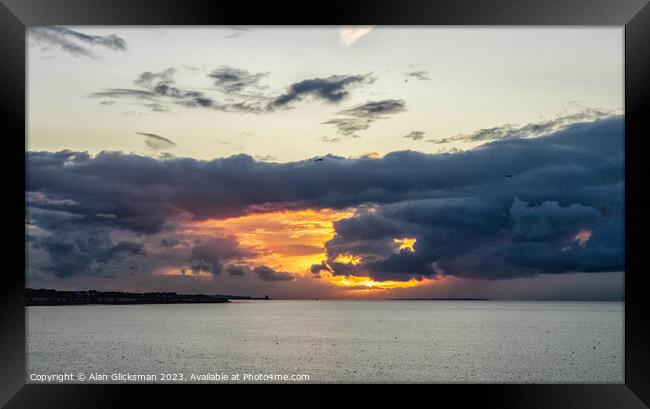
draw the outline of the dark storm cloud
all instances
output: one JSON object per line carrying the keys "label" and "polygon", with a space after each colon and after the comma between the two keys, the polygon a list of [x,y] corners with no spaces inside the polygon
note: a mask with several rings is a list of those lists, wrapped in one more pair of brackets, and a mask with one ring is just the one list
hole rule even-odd
{"label": "dark storm cloud", "polygon": [[451,137],[439,139],[431,139],[427,141],[439,144],[459,142],[487,142],[500,139],[523,138],[535,137],[559,131],[577,122],[586,122],[609,117],[614,115],[612,111],[592,108],[588,108],[578,112],[561,114],[551,119],[538,122],[529,123],[522,126],[510,124],[506,124],[496,127],[480,129],[469,134],[459,134]]}
{"label": "dark storm cloud", "polygon": [[323,123],[336,126],[340,134],[347,136],[357,137],[356,132],[368,129],[374,121],[387,118],[385,115],[391,115],[405,111],[406,105],[403,100],[389,99],[377,101],[369,101],[338,113],[339,115],[348,116],[347,118],[336,118],[329,120]]}
{"label": "dark storm cloud", "polygon": [[166,248],[172,248],[180,244],[180,242],[178,239],[174,238],[162,238],[160,242],[163,247]]}
{"label": "dark storm cloud", "polygon": [[402,137],[409,139],[411,139],[414,141],[421,140],[424,138],[425,132],[421,131],[413,131],[408,134]]}
{"label": "dark storm cloud", "polygon": [[290,107],[290,104],[303,100],[306,96],[332,103],[337,103],[345,99],[349,96],[349,90],[354,86],[366,83],[372,83],[375,79],[368,75],[334,75],[324,78],[307,79],[291,84],[285,93],[275,98],[270,104],[270,108],[283,108]]}
{"label": "dark storm cloud", "polygon": [[64,217],[60,217],[59,224],[52,234],[45,236],[32,236],[31,242],[34,248],[43,250],[49,255],[48,271],[59,277],[68,277],[80,273],[88,275],[101,275],[114,276],[112,269],[105,275],[104,268],[117,262],[123,257],[130,255],[144,255],[144,250],[142,244],[134,242],[122,241],[114,243],[105,227],[78,225]]}
{"label": "dark storm cloud", "polygon": [[323,261],[319,264],[313,264],[310,268],[311,273],[314,278],[320,278],[321,274],[321,272],[331,272],[330,268],[325,261]]}
{"label": "dark storm cloud", "polygon": [[259,89],[259,81],[268,75],[268,73],[251,73],[247,70],[227,66],[223,66],[212,71],[208,76],[214,81],[214,85],[221,91],[228,94],[238,94],[251,88],[255,89]]}
{"label": "dark storm cloud", "polygon": [[103,47],[115,51],[125,51],[127,46],[126,41],[120,37],[113,34],[105,36],[85,34],[81,32],[58,26],[44,26],[42,27],[33,27],[29,29],[30,38],[37,44],[47,48],[58,48],[66,52],[75,56],[82,56],[96,58],[96,54],[89,48],[96,46]]}
{"label": "dark storm cloud", "polygon": [[295,279],[294,275],[290,273],[286,272],[280,272],[266,266],[258,266],[252,270],[257,274],[258,278],[264,281],[291,281]]}
{"label": "dark storm cloud", "polygon": [[406,73],[407,79],[408,81],[408,78],[414,78],[418,80],[424,81],[425,80],[430,80],[429,73],[426,71],[412,71]]}
{"label": "dark storm cloud", "polygon": [[153,133],[134,132],[139,135],[145,136],[145,143],[147,147],[153,150],[157,150],[168,149],[177,146],[175,142],[169,139]]}
{"label": "dark storm cloud", "polygon": [[250,269],[248,266],[244,265],[227,265],[225,269],[231,277],[232,276],[244,276]]}
{"label": "dark storm cloud", "polygon": [[217,237],[206,240],[194,246],[191,251],[191,268],[194,273],[205,272],[212,274],[220,274],[225,263],[235,260],[239,260],[246,257],[250,257],[252,253],[241,248],[237,239],[233,236]]}
{"label": "dark storm cloud", "polygon": [[[403,279],[444,274],[466,277],[505,278],[546,273],[620,271],[623,267],[623,118],[616,117],[575,124],[538,138],[510,138],[485,144],[479,148],[463,152],[440,155],[406,151],[387,153],[383,158],[309,160],[287,163],[258,162],[246,154],[208,161],[169,157],[159,159],[107,151],[94,156],[76,152],[29,152],[27,156],[27,191],[30,196],[30,223],[49,231],[61,231],[69,221],[38,212],[64,212],[78,226],[101,226],[108,229],[121,229],[142,235],[158,233],[170,222],[181,216],[200,220],[244,215],[251,212],[309,208],[358,209],[355,216],[335,222],[335,236],[327,245],[327,266],[336,274],[359,274],[380,278]],[[335,262],[338,254],[359,256],[362,262],[355,266]],[[415,238],[414,252],[400,248],[395,239]],[[199,257],[196,267],[214,269],[216,263],[208,257]]]}

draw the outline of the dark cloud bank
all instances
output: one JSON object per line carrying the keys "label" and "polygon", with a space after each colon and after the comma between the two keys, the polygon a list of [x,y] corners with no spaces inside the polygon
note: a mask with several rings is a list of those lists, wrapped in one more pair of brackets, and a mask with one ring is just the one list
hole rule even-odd
{"label": "dark cloud bank", "polygon": [[[327,259],[311,269],[317,274],[324,270],[337,274],[368,275],[377,279],[405,280],[443,274],[467,278],[497,279],[577,272],[597,273],[624,270],[623,190],[624,184],[623,118],[614,117],[568,126],[557,132],[537,138],[510,138],[488,143],[476,149],[452,154],[427,154],[410,151],[392,152],[381,158],[342,159],[337,157],[288,163],[259,162],[244,154],[210,161],[181,158],[159,159],[106,151],[95,156],[72,151],[27,153],[29,222],[43,232],[27,239],[50,255],[50,269],[61,276],[86,273],[93,262],[108,266],[110,260],[147,257],[138,242],[165,233],[168,241],[156,251],[176,251],[174,221],[183,216],[200,220],[282,209],[325,208],[357,208],[355,216],[335,222],[336,236],[326,244]],[[249,256],[232,237],[213,242],[191,243],[182,255],[194,270],[238,276],[250,270],[241,264]],[[254,266],[252,272],[263,280],[290,280],[289,275]],[[122,241],[108,239],[105,232],[127,232],[138,239]],[[394,239],[415,238],[414,251],[400,250]],[[338,255],[356,255],[363,261],[356,265],[335,262]]]}

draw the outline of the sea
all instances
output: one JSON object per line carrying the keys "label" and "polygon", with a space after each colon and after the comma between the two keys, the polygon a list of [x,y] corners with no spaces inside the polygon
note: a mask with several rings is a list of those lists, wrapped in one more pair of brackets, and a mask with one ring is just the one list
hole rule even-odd
{"label": "sea", "polygon": [[415,301],[399,300],[367,301],[328,301],[241,300],[223,304],[27,306],[27,383],[203,383],[306,383],[624,383],[624,304],[620,302]]}

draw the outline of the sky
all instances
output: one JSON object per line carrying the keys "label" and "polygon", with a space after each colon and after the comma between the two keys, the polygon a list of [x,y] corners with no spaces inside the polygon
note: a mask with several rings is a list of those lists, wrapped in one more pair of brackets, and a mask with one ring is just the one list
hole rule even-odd
{"label": "sky", "polygon": [[27,34],[27,284],[32,287],[217,293],[290,298],[371,298],[623,299],[623,190],[624,184],[623,115],[623,28],[435,27],[55,27],[31,27]]}

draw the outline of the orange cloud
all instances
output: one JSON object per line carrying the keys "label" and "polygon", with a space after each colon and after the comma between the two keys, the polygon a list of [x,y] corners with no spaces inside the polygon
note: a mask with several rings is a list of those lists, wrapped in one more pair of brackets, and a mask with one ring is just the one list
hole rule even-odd
{"label": "orange cloud", "polygon": [[[337,211],[329,209],[317,210],[282,211],[254,214],[222,220],[210,220],[191,223],[187,230],[195,234],[205,235],[226,233],[235,235],[242,246],[253,249],[258,256],[246,262],[253,265],[265,265],[277,270],[286,271],[306,279],[311,279],[310,267],[314,264],[319,264],[327,258],[325,247],[325,243],[333,238],[335,233],[333,222],[353,215],[353,211]],[[322,274],[321,281],[345,289],[345,293],[367,294],[370,290],[389,290],[397,288],[409,288],[427,284],[436,280],[379,281],[363,276],[334,276],[330,274]],[[398,250],[414,251],[413,246],[417,240],[413,238],[394,239]],[[337,256],[335,262],[357,265],[362,261],[359,256],[351,254]]]}
{"label": "orange cloud", "polygon": [[242,246],[248,247],[256,250],[260,255],[254,260],[254,264],[263,264],[273,268],[291,272],[295,274],[303,274],[307,272],[312,264],[316,264],[326,257],[324,243],[330,240],[334,234],[333,222],[352,215],[351,211],[337,211],[325,209],[317,210],[283,211],[249,215],[241,217],[222,220],[210,220],[198,223],[201,229],[214,229],[225,230],[237,236]]}

